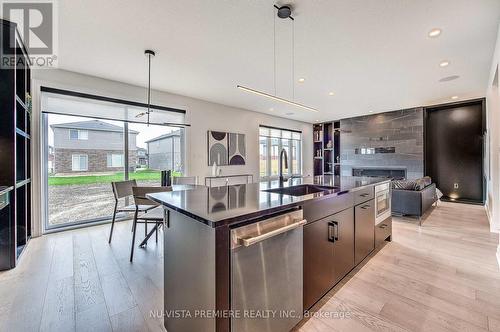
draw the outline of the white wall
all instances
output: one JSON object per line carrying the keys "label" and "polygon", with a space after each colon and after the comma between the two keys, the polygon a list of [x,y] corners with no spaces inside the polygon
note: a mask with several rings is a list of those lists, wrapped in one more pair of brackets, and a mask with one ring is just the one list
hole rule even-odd
{"label": "white wall", "polygon": [[[191,124],[186,133],[186,174],[199,176],[201,181],[206,176],[211,174],[211,169],[208,165],[207,154],[207,130],[229,131],[246,134],[247,164],[243,166],[228,166],[222,167],[222,174],[239,174],[246,173],[253,174],[254,180],[258,181],[259,171],[259,158],[258,129],[261,124],[303,131],[303,175],[309,175],[313,174],[312,149],[312,124],[281,118],[237,108],[222,105],[184,96],[157,91],[153,91],[152,96],[153,104],[169,106],[187,110],[186,122]],[[40,111],[40,86],[45,86],[141,102],[145,101],[146,95],[145,88],[62,70],[47,70],[33,70],[33,73],[33,163],[33,190],[35,201],[41,196],[40,164],[41,146],[39,139],[41,126]],[[34,202],[34,210],[35,224],[39,225],[41,207],[40,202]],[[35,234],[41,229],[34,229]]]}
{"label": "white wall", "polygon": [[[496,232],[500,232],[500,196],[499,192],[500,188],[500,91],[499,86],[494,84],[495,73],[500,66],[500,25],[499,27],[496,45],[494,54],[488,83],[488,87],[486,96],[488,123],[488,131],[490,135],[490,142],[491,178],[488,182],[488,201],[487,206],[490,222],[490,230]],[[497,257],[500,265],[500,243],[497,252]]]}

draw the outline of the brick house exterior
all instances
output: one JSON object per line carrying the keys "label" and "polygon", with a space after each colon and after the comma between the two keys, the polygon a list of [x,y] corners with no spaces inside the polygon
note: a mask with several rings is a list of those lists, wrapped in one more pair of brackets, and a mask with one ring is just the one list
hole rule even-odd
{"label": "brick house exterior", "polygon": [[[87,173],[110,172],[123,170],[124,161],[123,160],[124,153],[123,148],[123,128],[100,120],[91,120],[78,122],[57,124],[51,125],[54,135],[54,173]],[[133,169],[137,166],[138,162],[136,139],[138,132],[129,129],[129,167]]]}

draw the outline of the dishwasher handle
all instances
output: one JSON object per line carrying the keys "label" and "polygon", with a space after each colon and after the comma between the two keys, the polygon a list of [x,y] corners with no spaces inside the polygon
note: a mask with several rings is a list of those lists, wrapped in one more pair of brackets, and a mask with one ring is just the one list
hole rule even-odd
{"label": "dishwasher handle", "polygon": [[262,241],[272,237],[289,231],[297,228],[306,224],[308,222],[304,219],[299,221],[285,226],[277,229],[272,230],[263,234],[258,235],[253,237],[243,238],[238,238],[238,243],[246,247],[250,246],[254,244]]}

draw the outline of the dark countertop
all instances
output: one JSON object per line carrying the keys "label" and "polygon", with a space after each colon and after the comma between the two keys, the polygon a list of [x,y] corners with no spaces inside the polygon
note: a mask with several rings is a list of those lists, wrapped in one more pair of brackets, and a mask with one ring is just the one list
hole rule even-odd
{"label": "dark countertop", "polygon": [[277,193],[270,193],[262,190],[280,187],[278,181],[266,181],[258,183],[209,188],[209,187],[198,186],[170,192],[154,193],[146,195],[151,199],[163,205],[168,208],[184,214],[194,219],[213,227],[235,223],[260,217],[270,214],[287,210],[294,207],[299,206],[310,200],[333,196],[362,189],[367,186],[390,181],[388,178],[320,176],[318,177],[292,178],[282,186],[285,187],[294,186],[302,184],[312,184],[331,187],[327,192],[322,192],[300,196],[293,196]]}

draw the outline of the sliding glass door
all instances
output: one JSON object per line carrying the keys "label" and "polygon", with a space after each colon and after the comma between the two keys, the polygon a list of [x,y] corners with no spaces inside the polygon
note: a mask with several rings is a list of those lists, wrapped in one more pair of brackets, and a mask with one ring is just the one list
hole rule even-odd
{"label": "sliding glass door", "polygon": [[44,114],[44,120],[48,146],[45,157],[47,164],[51,163],[51,168],[47,167],[46,181],[47,189],[47,205],[48,219],[45,228],[50,229],[85,222],[99,221],[107,218],[112,215],[114,200],[110,182],[124,179],[124,150],[123,139],[124,131],[123,122],[99,120],[90,118],[51,114]]}
{"label": "sliding glass door", "polygon": [[[49,107],[43,111],[43,141],[45,201],[45,230],[50,231],[58,228],[109,221],[113,213],[114,201],[111,182],[135,179],[139,185],[160,186],[160,170],[171,170],[178,175],[182,174],[184,169],[184,129],[155,124],[135,123],[118,119],[108,119],[69,114],[51,113]],[[100,108],[103,104],[89,99],[77,99],[80,109]],[[128,204],[133,202],[120,201],[120,204]],[[128,216],[123,214],[117,218],[123,218]],[[70,107],[74,100],[66,106]],[[102,114],[106,114],[104,108]]]}

